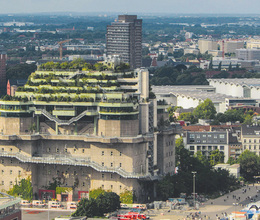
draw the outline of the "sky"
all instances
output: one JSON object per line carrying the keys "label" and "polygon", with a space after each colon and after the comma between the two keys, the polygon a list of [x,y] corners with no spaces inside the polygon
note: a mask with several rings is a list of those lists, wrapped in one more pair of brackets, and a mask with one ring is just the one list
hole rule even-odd
{"label": "sky", "polygon": [[82,13],[93,12],[112,13],[110,12],[123,13],[153,13],[192,14],[201,14],[199,13],[208,14],[260,14],[260,0],[0,0],[0,14],[23,13],[34,13],[49,12],[53,13],[58,12],[78,12]]}

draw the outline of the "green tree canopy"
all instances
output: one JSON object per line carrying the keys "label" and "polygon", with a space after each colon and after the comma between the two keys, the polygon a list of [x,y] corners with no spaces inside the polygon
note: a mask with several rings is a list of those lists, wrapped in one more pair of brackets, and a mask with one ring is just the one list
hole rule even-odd
{"label": "green tree canopy", "polygon": [[240,171],[242,176],[247,180],[253,180],[253,177],[259,175],[259,158],[255,153],[248,150],[246,150],[239,156],[238,160],[240,164]]}
{"label": "green tree canopy", "polygon": [[13,186],[14,187],[7,192],[10,195],[15,196],[19,196],[23,199],[31,201],[33,196],[33,190],[30,177],[26,178],[28,179],[22,179],[18,185],[17,183]]}
{"label": "green tree canopy", "polygon": [[199,119],[214,119],[214,117],[215,119],[216,109],[212,101],[208,98],[206,100],[198,105],[193,112],[194,116]]}

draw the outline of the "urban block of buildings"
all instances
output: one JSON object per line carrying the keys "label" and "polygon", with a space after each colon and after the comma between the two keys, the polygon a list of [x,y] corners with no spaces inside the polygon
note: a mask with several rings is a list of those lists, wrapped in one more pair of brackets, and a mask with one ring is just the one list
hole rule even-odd
{"label": "urban block of buildings", "polygon": [[162,127],[157,129],[157,122],[165,113],[166,106],[158,105],[156,99],[149,98],[149,72],[144,69],[138,69],[130,72],[62,70],[43,69],[39,68],[36,72],[32,73],[24,87],[19,87],[13,97],[7,96],[0,101],[0,171],[5,178],[0,181],[0,191],[7,191],[24,178],[30,177],[32,181],[34,199],[52,198],[55,193],[46,189],[55,180],[60,181],[61,186],[70,188],[60,196],[61,200],[77,200],[88,195],[90,190],[100,188],[113,191],[119,194],[127,190],[133,191],[139,202],[151,199],[151,195],[155,195],[153,181],[166,174],[173,174],[175,167],[175,149],[174,130],[170,127]]}

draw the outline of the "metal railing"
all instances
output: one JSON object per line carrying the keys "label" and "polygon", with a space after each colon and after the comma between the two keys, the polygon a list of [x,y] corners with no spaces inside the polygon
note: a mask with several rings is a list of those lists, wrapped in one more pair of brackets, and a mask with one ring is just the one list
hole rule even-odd
{"label": "metal railing", "polygon": [[96,162],[92,161],[90,157],[86,158],[77,158],[69,157],[65,155],[46,155],[38,156],[40,155],[32,156],[27,156],[23,154],[20,153],[0,152],[0,156],[3,157],[15,158],[22,162],[26,163],[47,164],[72,165],[70,166],[83,166],[90,167],[94,169],[99,172],[107,172],[116,173],[121,176],[125,178],[144,179],[150,179],[155,178],[148,174],[143,174],[132,172],[128,172],[124,170],[120,167],[111,167],[103,166]]}
{"label": "metal railing", "polygon": [[49,119],[49,120],[54,121],[60,125],[69,125],[74,122],[77,121],[86,115],[87,112],[95,112],[97,111],[86,110],[82,112],[82,113],[68,120],[62,120],[54,116],[44,109],[37,109],[37,111],[40,111],[43,115]]}

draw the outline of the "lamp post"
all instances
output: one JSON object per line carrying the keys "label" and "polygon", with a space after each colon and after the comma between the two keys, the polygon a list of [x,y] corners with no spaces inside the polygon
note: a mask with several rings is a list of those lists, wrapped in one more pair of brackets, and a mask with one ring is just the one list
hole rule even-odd
{"label": "lamp post", "polygon": [[192,171],[193,177],[193,192],[194,206],[194,210],[196,206],[195,203],[195,180],[197,171],[196,173],[196,171]]}

